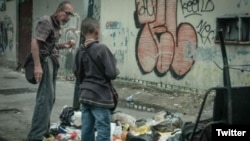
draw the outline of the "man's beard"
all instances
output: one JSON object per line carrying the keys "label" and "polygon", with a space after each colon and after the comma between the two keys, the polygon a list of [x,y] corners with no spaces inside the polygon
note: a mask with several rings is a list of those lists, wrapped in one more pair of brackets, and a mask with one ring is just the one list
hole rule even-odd
{"label": "man's beard", "polygon": [[60,25],[66,25],[64,24],[68,23],[69,20],[62,20],[61,22],[60,20]]}

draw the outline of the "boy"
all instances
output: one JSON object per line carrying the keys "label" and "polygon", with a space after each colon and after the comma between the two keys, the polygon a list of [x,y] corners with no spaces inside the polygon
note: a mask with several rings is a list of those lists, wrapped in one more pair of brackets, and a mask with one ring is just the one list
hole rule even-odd
{"label": "boy", "polygon": [[[111,92],[111,80],[115,79],[120,72],[116,69],[116,59],[106,45],[99,43],[99,25],[97,20],[93,18],[87,18],[82,21],[81,32],[85,39],[84,45],[80,47],[76,60],[76,68],[75,73],[80,81],[80,94],[79,99],[82,105],[82,140],[95,141],[110,141],[110,129],[111,115],[110,109],[114,107],[114,103],[113,98]],[[97,136],[95,140],[95,128],[97,132]]]}

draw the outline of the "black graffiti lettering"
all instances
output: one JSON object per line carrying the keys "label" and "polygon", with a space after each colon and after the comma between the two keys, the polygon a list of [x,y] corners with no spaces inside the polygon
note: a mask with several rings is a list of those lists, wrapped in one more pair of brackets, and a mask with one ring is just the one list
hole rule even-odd
{"label": "black graffiti lettering", "polygon": [[214,6],[215,7],[213,2],[211,1],[213,0],[180,0],[181,4],[182,12],[184,16],[185,14],[185,18],[186,17],[193,15],[197,15],[201,16],[202,14],[202,12],[209,12],[214,10]]}
{"label": "black graffiti lettering", "polygon": [[199,11],[199,4],[197,0],[193,0],[195,1],[189,1],[187,4],[187,10],[188,12],[192,12],[195,13]]}
{"label": "black graffiti lettering", "polygon": [[212,28],[206,23],[208,22],[204,22],[202,19],[197,27],[197,28],[201,28],[199,30],[202,34],[204,31],[208,31]]}
{"label": "black graffiti lettering", "polygon": [[213,2],[211,1],[213,0],[203,0],[202,3],[202,7],[201,12],[209,12],[214,10],[214,6],[215,7]]}
{"label": "black graffiti lettering", "polygon": [[153,0],[143,0],[143,3],[141,7],[139,7],[140,3],[140,2],[137,3],[138,15],[153,16],[155,13],[155,6],[153,4]]}
{"label": "black graffiti lettering", "polygon": [[211,40],[215,39],[214,38],[213,34],[211,34],[215,32],[214,31],[210,31],[207,36],[206,41],[205,39],[205,44],[207,42],[211,43]]}
{"label": "black graffiti lettering", "polygon": [[213,29],[212,31],[211,29],[211,25],[209,25],[206,21],[205,23],[202,19],[200,22],[196,27],[197,29],[198,27],[198,32],[197,32],[200,37],[201,37],[202,41],[202,43],[206,44],[207,43],[211,43],[211,41],[214,37],[213,38],[212,33],[214,33]]}
{"label": "black graffiti lettering", "polygon": [[200,11],[199,5],[199,1],[197,0],[190,0],[186,2],[183,1],[185,0],[180,0],[181,2],[182,11],[183,15],[187,15],[185,17],[193,15],[202,15],[198,12]]}

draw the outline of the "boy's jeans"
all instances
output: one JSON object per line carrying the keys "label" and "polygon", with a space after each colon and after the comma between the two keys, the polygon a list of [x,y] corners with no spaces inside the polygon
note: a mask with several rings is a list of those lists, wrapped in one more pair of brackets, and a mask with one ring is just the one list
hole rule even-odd
{"label": "boy's jeans", "polygon": [[112,140],[110,138],[110,124],[111,120],[110,115],[110,109],[106,108],[102,108],[89,105],[85,104],[83,104],[82,107],[82,140],[95,141],[95,128],[97,132],[97,134],[96,141],[108,141]]}

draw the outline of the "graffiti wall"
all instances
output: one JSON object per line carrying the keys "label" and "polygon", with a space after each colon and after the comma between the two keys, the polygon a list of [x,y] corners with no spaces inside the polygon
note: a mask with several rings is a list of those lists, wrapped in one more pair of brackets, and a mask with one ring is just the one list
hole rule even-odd
{"label": "graffiti wall", "polygon": [[[226,36],[231,37],[237,36],[241,32],[239,28],[249,30],[244,24],[248,25],[250,20],[248,16],[250,7],[249,0],[222,0],[218,1],[214,0],[133,0],[129,1],[117,0],[105,0],[101,6],[101,20],[102,34],[101,41],[108,45],[118,60],[118,66],[121,72],[119,77],[123,79],[134,80],[141,83],[148,82],[159,84],[163,87],[172,86],[176,86],[185,88],[206,89],[216,86],[223,86],[223,63],[222,59],[221,46],[218,40],[218,31],[222,29]],[[230,70],[231,82],[233,86],[243,86],[250,85],[250,80],[247,79],[250,74],[250,60],[246,58],[250,58],[250,36],[244,33],[244,42],[239,43],[243,37],[240,36],[237,41],[233,40],[229,40],[226,45],[228,61],[231,66]],[[235,20],[230,17],[238,17],[234,25]],[[243,22],[242,27],[237,21]],[[218,23],[219,19],[223,22]]]}
{"label": "graffiti wall", "polygon": [[13,45],[14,31],[14,27],[13,23],[11,19],[12,18],[7,15],[3,16],[3,19],[1,19],[0,24],[1,29],[0,27],[1,36],[0,43],[1,44],[0,47],[0,53],[3,54],[9,51],[12,51],[13,49]]}
{"label": "graffiti wall", "polygon": [[17,57],[16,56],[16,21],[17,21],[16,17],[16,13],[17,11],[12,9],[16,9],[16,1],[11,1],[1,0],[0,3],[0,62],[9,66],[10,65],[13,67],[15,67]]}

